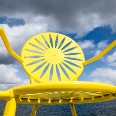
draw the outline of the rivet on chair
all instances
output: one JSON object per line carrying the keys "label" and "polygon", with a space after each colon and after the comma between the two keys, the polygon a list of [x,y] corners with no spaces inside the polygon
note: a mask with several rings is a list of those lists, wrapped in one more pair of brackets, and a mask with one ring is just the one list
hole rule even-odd
{"label": "rivet on chair", "polygon": [[38,103],[40,103],[40,99],[38,99]]}
{"label": "rivet on chair", "polygon": [[51,99],[50,100],[49,98],[48,103],[51,103]]}
{"label": "rivet on chair", "polygon": [[22,101],[22,99],[23,98],[19,97],[19,101]]}
{"label": "rivet on chair", "polygon": [[71,98],[70,101],[71,104],[73,102],[73,98]]}
{"label": "rivet on chair", "polygon": [[30,98],[28,98],[28,102],[30,103]]}
{"label": "rivet on chair", "polygon": [[61,100],[60,98],[59,103],[62,103],[62,99]]}
{"label": "rivet on chair", "polygon": [[81,103],[84,99],[85,98],[81,98]]}

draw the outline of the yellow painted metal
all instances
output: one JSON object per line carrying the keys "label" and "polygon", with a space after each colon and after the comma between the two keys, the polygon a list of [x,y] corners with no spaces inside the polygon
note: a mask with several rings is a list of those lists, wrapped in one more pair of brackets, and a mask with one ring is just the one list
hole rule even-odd
{"label": "yellow painted metal", "polygon": [[76,110],[74,104],[70,104],[71,112],[72,112],[72,116],[77,116]]}
{"label": "yellow painted metal", "polygon": [[6,98],[4,99],[8,98],[13,97],[10,91],[0,91],[0,99]]}
{"label": "yellow painted metal", "polygon": [[30,75],[30,84],[34,84],[35,82],[35,81]]}
{"label": "yellow painted metal", "polygon": [[108,84],[93,82],[81,82],[77,81],[75,82],[70,82],[54,83],[50,82],[52,83],[47,82],[49,83],[31,84],[12,88],[12,92],[13,90],[15,97],[16,95],[16,100],[18,103],[37,104],[68,104],[72,103],[75,104],[90,103],[101,102],[105,101],[112,100],[116,99],[116,86],[115,86]]}
{"label": "yellow painted metal", "polygon": [[[70,38],[64,35],[57,33],[50,32],[37,35],[28,40],[24,46],[21,53],[21,57],[13,51],[9,43],[6,35],[2,27],[0,27],[0,35],[9,53],[14,57],[20,62],[21,62],[24,69],[26,71],[30,78],[30,84],[14,87],[6,91],[0,91],[0,99],[4,99],[7,101],[4,113],[4,116],[14,116],[15,114],[16,107],[16,103],[27,104],[34,104],[34,107],[31,114],[32,116],[36,115],[37,104],[44,104],[48,105],[59,104],[71,104],[71,109],[74,116],[76,115],[75,109],[73,104],[91,103],[107,101],[116,99],[116,86],[115,86],[108,84],[93,82],[84,82],[76,81],[83,71],[84,70],[84,66],[95,61],[99,59],[112,49],[112,48],[116,46],[116,40],[113,42],[108,46],[98,55],[86,61],[85,60],[83,52],[77,43]],[[37,82],[44,82],[42,83],[35,83]]]}
{"label": "yellow painted metal", "polygon": [[85,60],[83,52],[79,46],[75,41],[68,37],[64,35],[57,33],[49,32],[47,33],[43,33],[35,36],[28,40],[24,46],[21,53],[21,57],[22,57],[24,62],[22,64],[24,68],[28,75],[29,75],[37,81],[40,82],[54,82],[69,81],[73,81],[78,79],[78,78],[81,74],[84,68],[83,65],[83,63]]}
{"label": "yellow painted metal", "polygon": [[89,92],[93,91],[106,93],[108,92],[115,93],[116,91],[116,86],[115,86],[108,84],[96,82],[90,82],[72,81],[74,82],[69,82],[53,83],[51,82],[50,84],[49,82],[47,83],[31,84],[19,86],[18,87],[14,87],[11,89],[14,93],[14,95],[29,94],[41,93],[41,92],[45,93],[43,92],[47,92],[51,91],[49,92],[65,91],[84,91]]}
{"label": "yellow painted metal", "polygon": [[101,52],[101,53],[94,57],[84,62],[83,65],[86,65],[91,63],[101,58],[102,57],[113,48],[116,46],[116,40],[113,41],[113,42],[102,51]]}
{"label": "yellow painted metal", "polygon": [[38,105],[36,103],[33,107],[31,114],[31,116],[36,116]]}
{"label": "yellow painted metal", "polygon": [[13,51],[11,47],[7,37],[2,27],[0,25],[0,35],[6,47],[6,48],[10,54],[20,62],[23,62],[23,59],[17,54]]}
{"label": "yellow painted metal", "polygon": [[[83,104],[88,103],[103,102],[112,100],[116,100],[116,96],[114,96],[111,94],[107,95],[106,93],[106,96],[101,97],[103,96],[97,96],[94,98],[88,98],[74,99],[61,99],[63,98],[54,100],[50,99],[52,100],[48,99],[50,100],[46,99],[40,99],[42,100],[38,99],[29,99],[28,97],[26,98],[19,98],[21,99],[17,98],[16,99],[17,103],[22,104],[36,104],[51,105],[55,105],[68,104],[72,103],[73,104]],[[64,95],[65,97],[65,94]]]}
{"label": "yellow painted metal", "polygon": [[4,114],[3,116],[15,116],[16,108],[16,102],[15,98],[12,98],[7,101],[5,109]]}

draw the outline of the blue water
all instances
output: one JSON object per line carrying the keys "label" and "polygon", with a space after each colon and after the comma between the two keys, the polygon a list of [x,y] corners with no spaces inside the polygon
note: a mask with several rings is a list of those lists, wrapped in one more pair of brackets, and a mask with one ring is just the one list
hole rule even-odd
{"label": "blue water", "polygon": [[[78,112],[78,116],[116,116],[116,100],[114,101],[113,101],[101,103],[87,104],[75,105],[76,107],[76,111]],[[38,107],[37,116],[71,116],[70,108],[69,105],[57,105],[47,106],[41,105]],[[32,110],[32,105],[18,105],[17,108],[16,116],[30,116],[31,108]],[[0,101],[0,116],[4,115],[3,114],[3,112],[5,104],[4,102]]]}

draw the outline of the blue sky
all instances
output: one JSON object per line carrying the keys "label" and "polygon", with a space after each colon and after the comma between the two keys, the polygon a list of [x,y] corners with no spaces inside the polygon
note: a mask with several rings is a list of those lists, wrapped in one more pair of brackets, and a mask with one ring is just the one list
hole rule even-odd
{"label": "blue sky", "polygon": [[[0,7],[0,24],[5,30],[7,34],[12,47],[19,55],[21,50],[21,49],[25,42],[31,37],[39,33],[51,31],[62,33],[70,37],[76,41],[82,48],[84,52],[86,60],[98,54],[107,46],[116,39],[116,17],[115,13],[116,7],[115,9],[116,1],[112,0],[110,2],[100,1],[93,1],[89,0],[87,3],[83,0],[80,2],[75,0],[71,3],[64,0],[64,3],[57,1],[55,3],[51,0],[47,3],[40,0],[39,2],[33,4],[33,1],[29,0],[28,3],[26,2],[21,3],[21,1],[17,3],[13,0],[8,6],[6,0],[4,0],[1,4],[5,6]],[[96,81],[108,83],[116,85],[116,81],[115,77],[116,73],[116,47],[107,54],[102,58],[100,60],[86,66],[84,71],[79,80],[84,81]],[[30,82],[27,76],[23,70],[20,64],[8,54],[1,40],[0,42],[0,67],[1,69],[0,74],[3,78],[0,79],[1,85],[0,84],[1,89],[6,89],[12,86],[23,84]],[[64,4],[65,4],[65,10],[64,8]],[[9,73],[4,73],[7,71]],[[109,10],[106,8],[109,7]],[[22,9],[20,8],[22,5]]]}
{"label": "blue sky", "polygon": [[5,16],[1,16],[3,17],[0,17],[0,24],[6,24],[10,27],[21,25],[24,25],[25,23],[23,19],[9,18]]}

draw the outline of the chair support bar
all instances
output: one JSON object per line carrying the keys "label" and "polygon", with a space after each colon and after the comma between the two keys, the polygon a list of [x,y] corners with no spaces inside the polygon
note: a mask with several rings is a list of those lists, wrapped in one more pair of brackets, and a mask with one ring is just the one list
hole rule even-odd
{"label": "chair support bar", "polygon": [[113,48],[116,46],[116,40],[113,41],[113,42],[102,51],[101,52],[101,53],[94,57],[88,60],[83,63],[84,66],[93,62],[99,59],[105,55],[107,53]]}
{"label": "chair support bar", "polygon": [[0,35],[5,45],[8,52],[15,58],[20,62],[23,62],[23,59],[17,54],[13,51],[11,47],[7,37],[5,33],[5,32],[1,26],[0,27]]}
{"label": "chair support bar", "polygon": [[16,108],[16,102],[15,98],[11,98],[11,99],[7,101],[6,106],[4,111],[4,115],[2,116],[10,116],[8,115],[12,116],[15,116]]}
{"label": "chair support bar", "polygon": [[76,110],[74,104],[70,104],[71,112],[72,112],[72,116],[77,116]]}
{"label": "chair support bar", "polygon": [[12,97],[12,93],[11,95],[10,91],[0,91],[0,99],[8,98]]}
{"label": "chair support bar", "polygon": [[36,103],[33,107],[31,114],[31,116],[36,116],[38,105]]}

